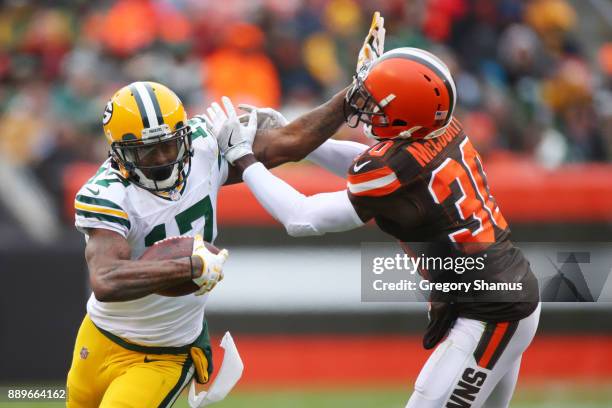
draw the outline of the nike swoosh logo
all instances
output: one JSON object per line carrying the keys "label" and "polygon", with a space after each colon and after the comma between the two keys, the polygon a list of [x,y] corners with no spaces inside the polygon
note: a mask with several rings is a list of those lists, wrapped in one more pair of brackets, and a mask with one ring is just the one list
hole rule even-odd
{"label": "nike swoosh logo", "polygon": [[99,188],[97,191],[95,191],[92,189],[88,187],[86,187],[88,191],[92,193],[94,195],[98,195],[100,192]]}
{"label": "nike swoosh logo", "polygon": [[149,359],[148,356],[145,356],[144,359],[144,363],[149,363],[154,362],[163,361],[165,360],[155,359]]}
{"label": "nike swoosh logo", "polygon": [[371,162],[371,160],[367,160],[369,161],[364,162],[359,165],[355,164],[354,167],[354,172],[358,172],[366,165]]}
{"label": "nike swoosh logo", "polygon": [[230,134],[228,141],[228,147],[232,147],[235,145],[231,143],[231,139],[233,135],[233,128],[232,131]]}

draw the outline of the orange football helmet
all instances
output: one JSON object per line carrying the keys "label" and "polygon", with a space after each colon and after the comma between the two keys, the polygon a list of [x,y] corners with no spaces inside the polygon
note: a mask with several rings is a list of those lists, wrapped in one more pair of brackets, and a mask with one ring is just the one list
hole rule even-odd
{"label": "orange football helmet", "polygon": [[370,65],[365,67],[356,75],[355,80],[345,99],[345,120],[350,127],[356,127],[360,122],[364,124],[364,130],[367,135],[376,139],[393,138],[432,138],[442,134],[451,121],[456,103],[456,88],[448,67],[438,58],[432,54],[421,49],[405,47],[388,51]]}

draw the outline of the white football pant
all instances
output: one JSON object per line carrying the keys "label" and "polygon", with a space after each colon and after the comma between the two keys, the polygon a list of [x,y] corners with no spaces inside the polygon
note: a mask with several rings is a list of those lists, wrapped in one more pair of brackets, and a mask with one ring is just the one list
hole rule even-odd
{"label": "white football pant", "polygon": [[458,318],[446,339],[438,345],[422,369],[415,383],[415,390],[405,408],[508,408],[518,377],[522,355],[532,341],[538,326],[541,304],[535,310],[530,316],[516,322],[488,323],[466,318]]}

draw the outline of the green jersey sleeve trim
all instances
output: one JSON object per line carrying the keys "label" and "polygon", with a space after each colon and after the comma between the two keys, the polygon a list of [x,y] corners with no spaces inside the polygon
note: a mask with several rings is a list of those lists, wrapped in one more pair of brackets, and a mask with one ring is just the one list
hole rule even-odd
{"label": "green jersey sleeve trim", "polygon": [[115,224],[119,224],[129,229],[131,228],[131,224],[129,220],[111,215],[83,210],[76,208],[76,214],[81,217],[97,219],[97,220],[115,223]]}

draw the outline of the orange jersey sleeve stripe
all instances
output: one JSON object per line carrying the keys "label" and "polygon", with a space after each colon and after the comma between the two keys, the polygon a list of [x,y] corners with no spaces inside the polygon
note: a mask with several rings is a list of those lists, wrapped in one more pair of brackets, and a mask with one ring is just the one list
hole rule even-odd
{"label": "orange jersey sleeve stripe", "polygon": [[348,182],[352,184],[357,184],[377,179],[386,176],[393,173],[392,169],[386,166],[381,168],[358,174],[351,175],[350,173],[348,176]]}

